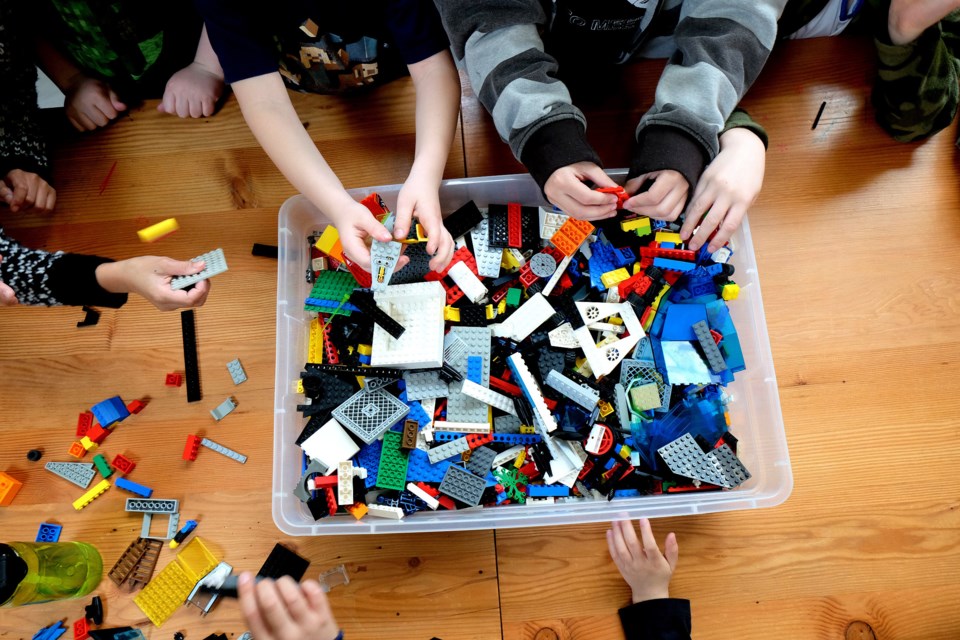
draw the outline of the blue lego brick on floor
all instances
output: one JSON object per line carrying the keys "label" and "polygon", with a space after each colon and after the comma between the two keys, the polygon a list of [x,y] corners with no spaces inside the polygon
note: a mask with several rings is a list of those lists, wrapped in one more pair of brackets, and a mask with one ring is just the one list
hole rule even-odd
{"label": "blue lego brick on floor", "polygon": [[115,482],[115,486],[120,489],[122,489],[145,498],[150,498],[153,492],[152,489],[126,479],[122,477],[118,477]]}
{"label": "blue lego brick on floor", "polygon": [[107,428],[116,422],[121,421],[130,415],[121,397],[118,395],[91,406],[91,411],[101,427]]}
{"label": "blue lego brick on floor", "polygon": [[68,628],[64,626],[62,621],[59,621],[54,624],[40,629],[37,633],[32,636],[32,640],[56,640],[67,632]]}
{"label": "blue lego brick on floor", "polygon": [[482,379],[483,357],[478,355],[470,355],[467,359],[467,379],[477,384],[483,385]]}
{"label": "blue lego brick on floor", "polygon": [[[407,482],[416,482],[421,481],[425,482],[438,483],[442,481],[448,467],[452,464],[452,460],[445,460],[431,465],[426,451],[418,449],[411,451],[408,459]],[[463,434],[458,434],[459,437],[463,437]]]}
{"label": "blue lego brick on floor", "polygon": [[42,523],[39,527],[35,540],[35,542],[58,542],[62,530],[62,526],[49,523]]}

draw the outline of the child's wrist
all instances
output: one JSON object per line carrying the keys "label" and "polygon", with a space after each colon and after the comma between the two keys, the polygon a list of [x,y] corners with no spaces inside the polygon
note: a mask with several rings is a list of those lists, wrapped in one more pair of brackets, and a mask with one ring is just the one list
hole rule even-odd
{"label": "child's wrist", "polygon": [[119,262],[109,262],[98,265],[95,271],[97,282],[104,290],[110,293],[129,293],[129,288],[126,282],[125,275],[125,261]]}
{"label": "child's wrist", "polygon": [[634,604],[650,600],[659,599],[664,599],[669,598],[669,591],[667,587],[660,589],[648,589],[632,590],[632,601]]}

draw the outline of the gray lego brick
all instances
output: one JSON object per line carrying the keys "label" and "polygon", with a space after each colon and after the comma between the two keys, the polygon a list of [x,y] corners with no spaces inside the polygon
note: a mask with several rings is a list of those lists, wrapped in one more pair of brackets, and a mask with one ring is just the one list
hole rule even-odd
{"label": "gray lego brick", "polygon": [[478,269],[478,275],[484,277],[497,278],[500,273],[502,257],[502,249],[491,248],[489,245],[489,238],[488,221],[485,217],[482,222],[478,225],[470,232],[473,249],[473,254],[475,257]]}
{"label": "gray lego brick", "polygon": [[489,405],[481,401],[462,393],[463,381],[449,383],[447,399],[447,420],[451,422],[460,422],[475,423],[488,422],[490,413]]}
{"label": "gray lego brick", "polygon": [[439,487],[440,492],[471,506],[478,506],[486,485],[485,479],[475,475],[455,465],[451,465],[447,470]]}
{"label": "gray lego brick", "polygon": [[222,420],[227,415],[233,411],[237,406],[236,402],[231,396],[225,400],[217,407],[210,411],[212,417],[218,421]]}
{"label": "gray lego brick", "polygon": [[701,320],[692,325],[694,332],[706,358],[708,366],[712,372],[718,373],[727,369],[725,361],[712,335],[706,322]]}
{"label": "gray lego brick", "polygon": [[[487,404],[461,393],[462,382],[453,382],[448,387],[447,420],[451,422],[487,422],[489,418],[489,409]],[[489,386],[490,364],[491,336],[490,328],[484,327],[452,327],[448,335],[452,335],[464,343],[466,350],[466,356],[475,355],[483,357],[483,366],[480,384],[485,387]],[[467,371],[467,358],[463,357],[458,363],[449,362],[460,374],[466,377]]]}
{"label": "gray lego brick", "polygon": [[197,262],[203,260],[206,264],[204,270],[196,274],[185,276],[176,276],[171,279],[171,288],[175,290],[180,290],[204,280],[220,274],[227,271],[228,268],[222,248],[219,248],[195,258],[190,262]]}
{"label": "gray lego brick", "polygon": [[550,370],[545,381],[547,385],[561,393],[564,396],[575,402],[589,411],[592,411],[597,405],[599,401],[599,393],[590,388],[586,388],[573,381],[555,370]]}
{"label": "gray lego brick", "polygon": [[236,461],[242,464],[246,463],[247,457],[233,450],[223,446],[206,438],[202,438],[201,445]]}
{"label": "gray lego brick", "polygon": [[302,501],[306,502],[311,499],[310,493],[306,487],[306,483],[309,477],[315,474],[322,474],[326,472],[328,468],[319,461],[311,458],[310,463],[299,479],[296,487],[293,491],[293,495]]}
{"label": "gray lego brick", "polygon": [[390,393],[381,389],[369,393],[362,390],[354,395],[334,410],[332,415],[342,426],[355,434],[365,443],[370,443],[408,414],[410,410],[408,406]]}
{"label": "gray lego brick", "polygon": [[463,452],[469,450],[469,446],[466,437],[462,437],[432,448],[427,451],[428,458],[431,464],[435,464],[441,461]]}
{"label": "gray lego brick", "polygon": [[128,498],[124,509],[128,512],[147,513],[166,514],[178,512],[179,501],[175,499],[154,499]]}
{"label": "gray lego brick", "polygon": [[45,464],[45,469],[74,484],[82,488],[86,489],[96,474],[93,463],[54,462],[52,461]]}
{"label": "gray lego brick", "polygon": [[440,398],[447,397],[448,391],[447,383],[440,379],[439,373],[435,371],[407,371],[402,375],[406,385],[407,400],[412,401],[433,398]]}
{"label": "gray lego brick", "polygon": [[521,423],[517,416],[509,415],[502,415],[494,418],[494,430],[496,433],[509,434],[519,434]]}
{"label": "gray lego brick", "polygon": [[239,359],[238,358],[226,364],[229,373],[235,385],[239,385],[247,380],[247,377]]}
{"label": "gray lego brick", "polygon": [[482,478],[491,470],[493,460],[498,453],[485,445],[473,450],[470,458],[466,465],[468,471]]}
{"label": "gray lego brick", "polygon": [[174,513],[169,516],[167,531],[166,534],[166,539],[173,539],[177,533],[179,529],[180,513]]}

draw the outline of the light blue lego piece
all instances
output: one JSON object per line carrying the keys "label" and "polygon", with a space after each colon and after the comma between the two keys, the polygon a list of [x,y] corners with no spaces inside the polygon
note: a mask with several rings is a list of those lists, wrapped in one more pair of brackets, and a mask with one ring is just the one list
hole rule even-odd
{"label": "light blue lego piece", "polygon": [[482,374],[483,360],[482,356],[474,355],[470,355],[467,359],[467,379],[477,384],[483,385]]}

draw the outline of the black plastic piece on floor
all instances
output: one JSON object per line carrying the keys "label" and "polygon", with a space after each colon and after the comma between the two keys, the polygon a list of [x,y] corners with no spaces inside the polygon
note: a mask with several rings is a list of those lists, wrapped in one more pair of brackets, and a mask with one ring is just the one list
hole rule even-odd
{"label": "black plastic piece on floor", "polygon": [[254,256],[278,259],[278,247],[273,245],[268,245],[254,242],[251,253]]}
{"label": "black plastic piece on floor", "polygon": [[200,383],[194,310],[190,309],[181,312],[181,319],[183,342],[185,376],[187,384],[187,402],[201,401],[202,397]]}
{"label": "black plastic piece on floor", "polygon": [[291,550],[277,543],[258,572],[256,576],[275,579],[285,575],[289,576],[298,581],[302,578],[311,562]]}
{"label": "black plastic piece on floor", "polygon": [[100,312],[96,311],[96,310],[86,306],[82,306],[82,309],[85,313],[85,319],[77,323],[77,327],[95,326],[98,322],[100,317]]}

